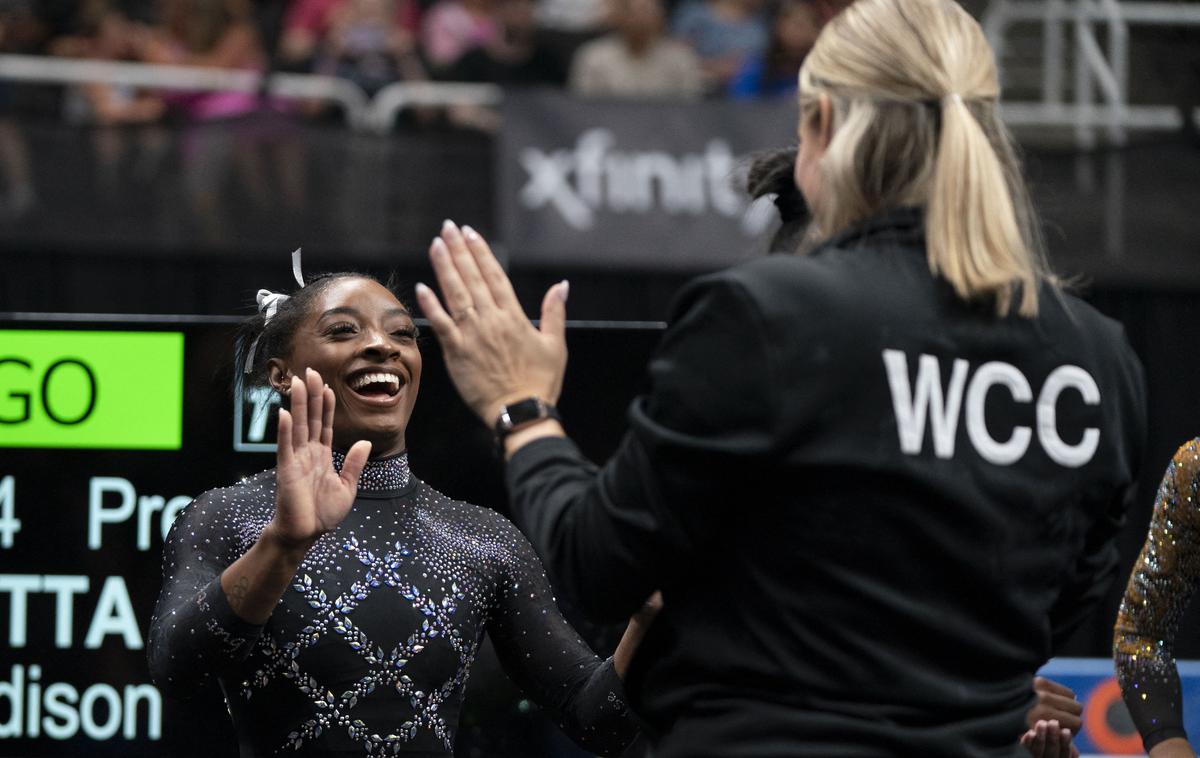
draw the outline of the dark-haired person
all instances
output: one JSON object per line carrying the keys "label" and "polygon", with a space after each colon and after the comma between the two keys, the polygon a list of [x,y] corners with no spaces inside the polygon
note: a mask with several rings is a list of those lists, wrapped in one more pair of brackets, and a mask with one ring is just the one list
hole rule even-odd
{"label": "dark-haired person", "polygon": [[[953,0],[858,0],[826,25],[800,71],[797,180],[821,243],[806,255],[772,255],[693,281],[676,297],[670,326],[649,364],[648,390],[629,407],[629,431],[615,455],[599,468],[580,455],[552,410],[561,392],[565,363],[566,283],[547,291],[538,329],[529,323],[503,271],[480,236],[448,223],[429,251],[445,303],[423,285],[416,294],[443,347],[449,373],[467,404],[503,437],[511,509],[561,589],[596,620],[617,619],[634,610],[651,589],[662,589],[663,607],[631,666],[627,691],[655,738],[655,758],[777,755],[868,758],[1018,758],[1035,673],[1102,598],[1118,564],[1115,541],[1142,457],[1146,405],[1140,366],[1119,325],[1059,288],[1043,264],[1031,206],[998,108],[999,84],[993,55],[978,24]],[[1046,727],[1030,740],[1045,755]]]}
{"label": "dark-haired person", "polygon": [[420,385],[422,361],[412,316],[391,291],[369,277],[336,274],[310,282],[290,298],[259,291],[260,312],[245,328],[237,355],[249,382],[277,389],[290,410],[280,410],[277,467],[199,496],[175,521],[164,548],[163,585],[149,633],[148,654],[153,681],[171,695],[188,696],[211,677],[219,680],[229,704],[243,757],[279,755],[451,755],[465,683],[485,629],[507,673],[535,700],[554,711],[571,737],[594,751],[619,754],[637,733],[619,681],[641,627],[632,622],[613,660],[599,660],[560,615],[536,555],[514,526],[491,510],[451,500],[417,479],[408,468],[406,428]]}

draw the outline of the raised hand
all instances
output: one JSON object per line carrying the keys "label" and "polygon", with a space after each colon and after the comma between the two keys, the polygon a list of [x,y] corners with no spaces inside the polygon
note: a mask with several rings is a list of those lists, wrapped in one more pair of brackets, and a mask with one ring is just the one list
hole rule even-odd
{"label": "raised hand", "polygon": [[446,303],[445,308],[428,286],[417,285],[417,299],[441,344],[449,374],[464,401],[487,424],[494,424],[505,404],[534,396],[554,405],[561,391],[567,356],[565,329],[567,285],[564,281],[551,287],[543,300],[540,328],[535,328],[523,312],[509,280],[484,239],[468,227],[461,229],[447,220],[440,237],[434,240],[429,256]]}
{"label": "raised hand", "polygon": [[277,483],[276,510],[273,518],[252,547],[221,573],[220,583],[231,608],[242,619],[253,624],[266,624],[309,548],[319,537],[335,528],[347,515],[356,496],[358,480],[371,449],[369,441],[357,441],[347,453],[341,472],[334,471],[332,463],[332,443],[335,397],[317,372],[307,368],[304,380],[293,376],[290,389],[291,411],[280,410],[276,475]]}
{"label": "raised hand", "polygon": [[332,447],[335,395],[315,370],[306,369],[304,381],[294,376],[291,381],[291,411],[279,410],[276,478],[277,482],[276,511],[268,530],[283,548],[305,550],[322,535],[334,529],[347,515],[356,496],[359,477],[370,452],[371,442],[357,441],[347,453],[341,473],[335,471],[332,464]]}

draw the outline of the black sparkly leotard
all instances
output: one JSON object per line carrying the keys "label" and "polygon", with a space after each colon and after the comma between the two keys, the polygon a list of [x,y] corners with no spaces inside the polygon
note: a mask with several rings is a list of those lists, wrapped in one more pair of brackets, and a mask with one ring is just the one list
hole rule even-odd
{"label": "black sparkly leotard", "polygon": [[1171,461],[1159,487],[1147,538],[1132,572],[1120,607],[1114,633],[1114,659],[1121,690],[1147,750],[1166,739],[1187,737],[1183,726],[1181,688],[1173,649],[1179,622],[1200,581],[1200,438],[1183,445]]}
{"label": "black sparkly leotard", "polygon": [[218,580],[222,570],[252,546],[272,517],[275,500],[274,470],[263,471],[233,486],[201,494],[175,521],[164,549],[164,582],[150,628],[148,651],[151,672],[157,684],[170,694],[187,696],[214,675],[225,691],[243,757],[295,754],[450,756],[469,667],[486,629],[507,672],[528,695],[557,714],[564,730],[584,747],[603,753],[620,753],[637,732],[612,663],[596,657],[559,613],[539,560],[516,528],[494,511],[449,499],[410,475],[406,456],[367,463],[353,508],[341,524],[314,544],[265,627],[248,624],[233,614]]}

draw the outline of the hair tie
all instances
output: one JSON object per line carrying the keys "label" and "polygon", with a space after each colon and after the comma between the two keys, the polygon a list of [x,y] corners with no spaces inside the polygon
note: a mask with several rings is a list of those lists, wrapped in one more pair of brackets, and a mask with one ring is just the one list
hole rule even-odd
{"label": "hair tie", "polygon": [[[280,306],[291,297],[283,293],[275,293],[265,289],[259,289],[256,295],[257,308],[263,317],[264,332],[266,327],[275,316]],[[292,260],[292,272],[295,279],[302,289],[305,285],[302,271],[301,260],[302,248],[298,248],[291,254]],[[248,351],[244,367],[244,374],[251,374],[256,353],[262,334],[261,332],[252,342]]]}
{"label": "hair tie", "polygon": [[942,101],[943,105],[963,105],[964,101],[962,97],[959,93],[950,93],[943,96]]}

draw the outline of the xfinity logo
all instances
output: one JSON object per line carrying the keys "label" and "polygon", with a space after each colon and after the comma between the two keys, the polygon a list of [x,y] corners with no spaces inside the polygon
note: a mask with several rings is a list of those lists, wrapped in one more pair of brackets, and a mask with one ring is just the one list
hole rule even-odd
{"label": "xfinity logo", "polygon": [[519,160],[529,178],[518,194],[522,206],[532,211],[551,206],[571,228],[582,231],[594,228],[596,211],[619,213],[647,213],[659,211],[674,215],[688,214],[698,216],[715,212],[726,217],[741,217],[741,228],[748,237],[765,233],[775,216],[770,201],[764,198],[752,205],[735,186],[736,161],[728,143],[720,139],[711,140],[703,153],[674,155],[661,151],[624,152],[614,149],[616,138],[609,129],[593,128],[581,134],[574,148],[547,152],[531,146],[519,152]]}

